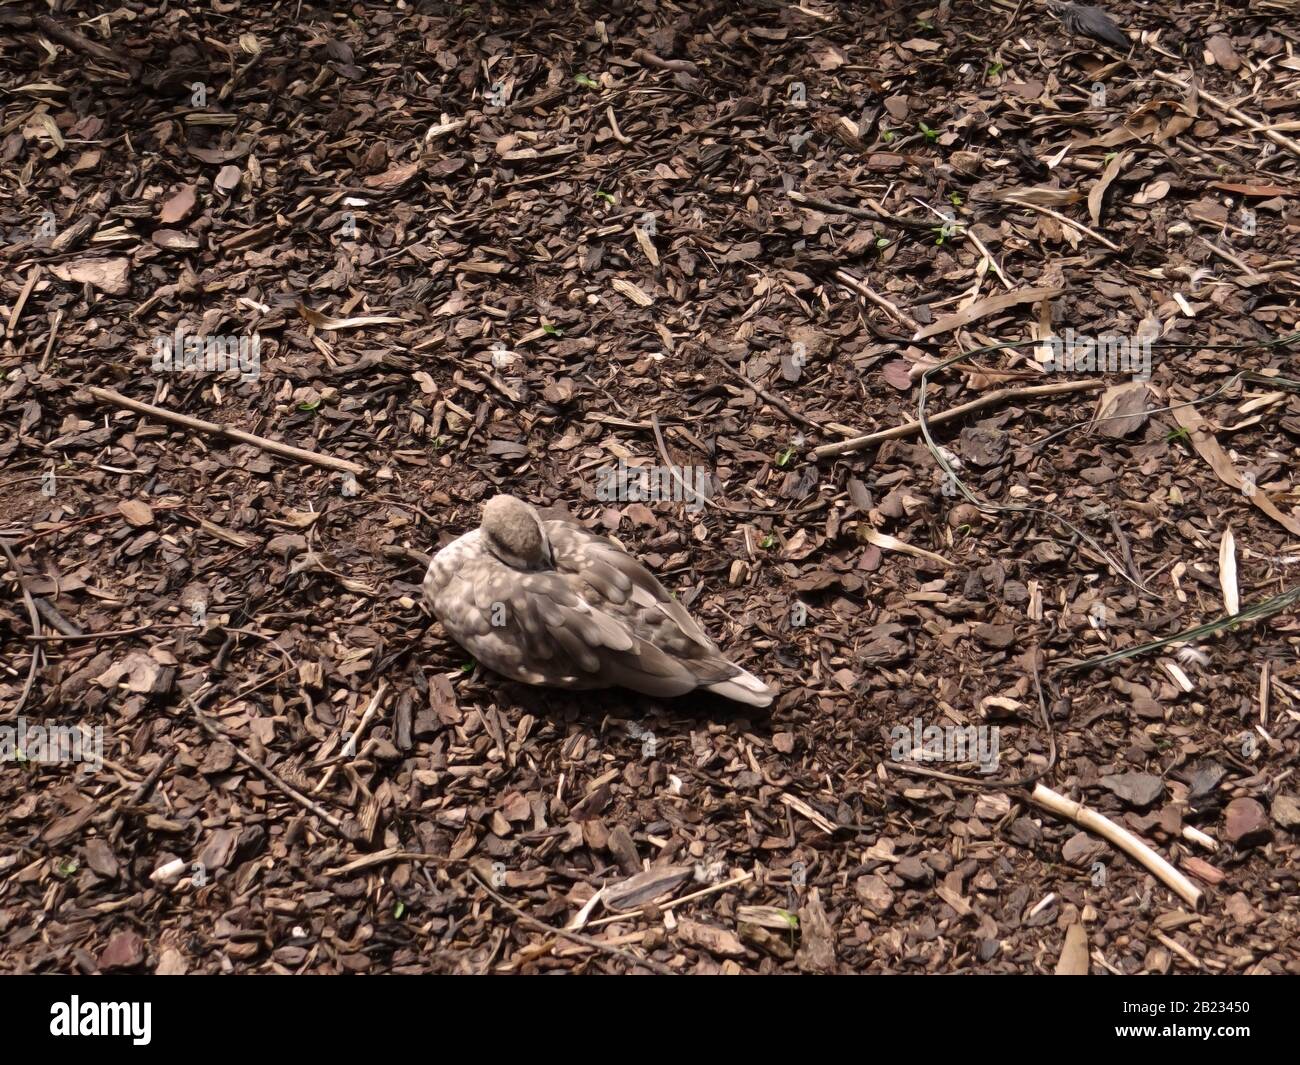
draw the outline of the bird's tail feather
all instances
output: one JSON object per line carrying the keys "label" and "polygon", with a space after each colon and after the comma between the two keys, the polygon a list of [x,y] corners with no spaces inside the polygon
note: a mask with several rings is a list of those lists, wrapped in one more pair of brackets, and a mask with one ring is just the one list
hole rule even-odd
{"label": "bird's tail feather", "polygon": [[726,680],[704,685],[705,689],[737,702],[758,707],[766,707],[770,705],[776,693],[751,673],[737,667],[737,673]]}

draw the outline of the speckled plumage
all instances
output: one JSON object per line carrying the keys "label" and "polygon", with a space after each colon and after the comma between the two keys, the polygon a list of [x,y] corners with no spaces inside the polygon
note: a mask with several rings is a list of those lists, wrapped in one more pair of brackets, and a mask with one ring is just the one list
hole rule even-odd
{"label": "speckled plumage", "polygon": [[512,496],[497,496],[484,507],[483,524],[436,553],[424,578],[424,596],[450,636],[486,667],[520,682],[572,689],[624,687],[653,696],[677,696],[701,687],[734,700],[757,706],[768,706],[775,694],[756,677],[725,659],[712,641],[642,564],[612,541],[564,520],[542,521],[533,508]]}

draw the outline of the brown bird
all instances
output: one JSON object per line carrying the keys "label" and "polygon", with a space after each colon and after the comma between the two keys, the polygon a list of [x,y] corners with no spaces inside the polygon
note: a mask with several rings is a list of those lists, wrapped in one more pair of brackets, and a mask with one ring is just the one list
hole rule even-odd
{"label": "brown bird", "polygon": [[480,527],[460,537],[435,554],[422,585],[427,602],[448,633],[483,665],[518,682],[579,690],[619,686],[652,696],[671,698],[701,688],[739,702],[759,707],[770,705],[775,693],[753,675],[727,660],[706,634],[646,568],[614,542],[561,519],[543,521],[532,506],[510,495],[497,495],[484,505]]}

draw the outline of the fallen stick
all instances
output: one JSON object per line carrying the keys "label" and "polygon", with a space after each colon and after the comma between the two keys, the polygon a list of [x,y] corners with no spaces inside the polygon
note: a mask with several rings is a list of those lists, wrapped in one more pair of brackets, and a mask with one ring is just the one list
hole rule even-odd
{"label": "fallen stick", "polygon": [[624,913],[608,916],[589,922],[585,927],[595,928],[618,922],[625,922],[632,918],[649,916],[651,911],[666,912],[691,901],[708,896],[749,881],[753,878],[753,872],[750,871],[725,881],[670,900],[657,906],[649,905]]}
{"label": "fallen stick", "polygon": [[[1198,85],[1196,89],[1197,96],[1252,130],[1263,134],[1275,143],[1300,157],[1300,144],[1263,124]],[[1189,86],[1172,75],[1157,71],[1155,77],[1188,92]]]}
{"label": "fallen stick", "polygon": [[844,270],[836,270],[834,276],[841,284],[862,296],[870,302],[882,309],[889,317],[910,327],[916,332],[920,329],[919,324],[909,315],[886,298],[876,293],[862,281]]}
{"label": "fallen stick", "polygon": [[1155,931],[1154,935],[1166,947],[1181,957],[1196,970],[1204,969],[1202,962],[1185,948],[1170,937],[1159,931]]}
{"label": "fallen stick", "polygon": [[637,49],[633,52],[632,59],[643,66],[647,66],[671,72],[682,72],[690,74],[698,74],[699,67],[689,60],[673,59],[665,59],[645,49]]}
{"label": "fallen stick", "polygon": [[1009,198],[1002,202],[1009,205],[1026,208],[1050,217],[1063,224],[1068,226],[1089,237],[1111,250],[1117,252],[1122,251],[1120,247],[1093,229],[1051,208],[1014,198]]}
{"label": "fallen stick", "polygon": [[[388,680],[381,680],[378,687],[364,712],[356,729],[345,743],[342,752],[345,758],[356,758],[358,742],[371,720],[388,690]],[[330,766],[312,792],[313,795],[321,794],[336,773],[338,763]]]}
{"label": "fallen stick", "polygon": [[[114,640],[121,636],[135,636],[139,633],[152,631],[157,625],[150,623],[146,625],[134,625],[130,628],[111,628],[106,632],[71,632],[60,635],[38,636],[28,636],[29,640],[35,640],[41,642],[64,642],[76,640]],[[164,628],[195,628],[192,624],[176,624],[174,625],[164,625]]]}
{"label": "fallen stick", "polygon": [[342,821],[286,782],[279,776],[243,750],[230,736],[207,717],[191,697],[187,695],[185,699],[196,721],[211,737],[229,744],[234,756],[308,811],[318,817],[341,834],[346,835]]}
{"label": "fallen stick", "polygon": [[807,195],[793,190],[786,194],[792,202],[800,206],[862,219],[897,225],[903,227],[929,231],[935,228],[933,224],[923,219],[917,219],[891,214],[887,212],[839,204],[825,199]]}
{"label": "fallen stick", "polygon": [[101,61],[124,68],[134,81],[141,77],[143,66],[138,60],[92,40],[75,30],[61,24],[49,16],[44,15],[30,16],[7,12],[0,12],[0,27],[22,32],[38,31],[72,49],[83,52]]}
{"label": "fallen stick", "polygon": [[[1011,399],[1094,390],[1104,387],[1105,381],[1080,380],[1057,383],[995,390],[971,401],[927,417],[925,422],[931,426],[953,420],[971,412]],[[920,420],[914,420],[895,427],[840,442],[823,445],[812,450],[811,455],[816,459],[850,453],[883,441],[912,435],[920,431]]]}
{"label": "fallen stick", "polygon": [[794,410],[782,399],[763,388],[743,373],[729,366],[715,355],[711,360],[731,376],[769,404],[779,410],[792,420],[819,432],[827,431],[822,425]]}
{"label": "fallen stick", "polygon": [[286,444],[250,433],[168,410],[154,405],[133,400],[109,389],[91,386],[87,390],[94,398],[200,432],[224,436],[252,445],[266,452],[325,468],[350,473],[356,476],[364,475],[366,469],[357,463]]}
{"label": "fallen stick", "polygon": [[42,358],[37,371],[43,374],[48,365],[64,312],[61,308],[53,314],[50,331]]}
{"label": "fallen stick", "polygon": [[646,968],[661,975],[678,975],[675,970],[651,958],[638,956],[601,940],[565,929],[553,927],[527,913],[494,890],[472,870],[466,874],[467,879],[482,889],[495,901],[513,913],[523,922],[550,936],[567,939],[592,949],[620,958],[632,966]]}
{"label": "fallen stick", "polygon": [[[22,597],[27,608],[33,632],[33,637],[38,639],[42,634],[40,619],[33,596],[27,586],[22,566],[4,538],[0,538],[0,547],[13,570]],[[36,676],[44,656],[41,644],[37,643],[31,648],[31,656],[26,680],[13,710],[0,716],[3,719],[19,716],[33,688]]]}
{"label": "fallen stick", "polygon": [[8,321],[6,335],[12,338],[15,334],[16,328],[20,320],[25,306],[41,274],[41,269],[40,265],[34,265],[29,272],[24,285],[11,311]]}
{"label": "fallen stick", "polygon": [[1199,909],[1202,893],[1191,881],[1137,837],[1100,814],[1047,788],[1040,783],[1036,785],[1031,796],[1033,801],[1054,813],[1105,839],[1141,864],[1184,900],[1194,910]]}
{"label": "fallen stick", "polygon": [[324,870],[324,875],[332,878],[367,868],[392,862],[417,862],[443,865],[466,861],[469,859],[457,859],[420,852],[406,851],[394,847],[378,852],[362,856],[342,866]]}
{"label": "fallen stick", "polygon": [[[132,794],[128,806],[137,807],[145,801],[176,756],[178,751],[174,748],[165,753]],[[111,844],[115,844],[121,832],[123,823],[123,807],[119,806],[114,811],[110,819],[108,830],[108,839]]]}

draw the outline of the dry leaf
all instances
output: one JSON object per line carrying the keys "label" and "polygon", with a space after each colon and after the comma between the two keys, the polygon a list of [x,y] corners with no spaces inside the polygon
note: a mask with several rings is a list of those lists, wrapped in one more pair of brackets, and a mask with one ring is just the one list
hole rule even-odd
{"label": "dry leaf", "polygon": [[354,328],[372,325],[403,324],[405,319],[392,316],[364,316],[339,319],[328,316],[303,304],[299,304],[297,309],[301,317],[315,328],[328,331]]}
{"label": "dry leaf", "polygon": [[1261,489],[1254,488],[1248,493],[1243,490],[1244,481],[1215,437],[1210,433],[1202,416],[1195,408],[1187,405],[1173,406],[1171,412],[1181,427],[1187,430],[1194,448],[1210,465],[1221,481],[1246,495],[1254,505],[1295,535],[1300,537],[1300,522],[1280,511]]}
{"label": "dry leaf", "polygon": [[84,259],[51,266],[51,272],[62,280],[80,283],[89,283],[96,288],[111,295],[125,295],[129,287],[129,261],[125,258],[110,258],[108,259]]}
{"label": "dry leaf", "polygon": [[1240,604],[1237,577],[1237,571],[1235,547],[1235,539],[1230,526],[1225,529],[1221,541],[1219,555],[1219,576],[1227,615],[1234,616],[1240,612]]}
{"label": "dry leaf", "polygon": [[1296,189],[1274,185],[1262,184],[1248,184],[1225,182],[1212,182],[1210,187],[1241,194],[1248,197],[1269,198],[1276,196],[1287,197],[1293,197],[1299,194]]}
{"label": "dry leaf", "polygon": [[637,909],[650,902],[668,895],[687,882],[693,874],[693,868],[685,866],[665,866],[654,868],[605,887],[605,906],[616,912],[626,912]]}
{"label": "dry leaf", "polygon": [[1170,190],[1171,186],[1169,182],[1164,180],[1156,180],[1148,184],[1133,197],[1132,204],[1140,206],[1157,202],[1165,197]]}
{"label": "dry leaf", "polygon": [[1098,180],[1093,186],[1088,195],[1088,207],[1093,227],[1100,225],[1102,205],[1105,193],[1109,186],[1122,171],[1132,156],[1131,152],[1126,150],[1118,153],[1113,157]]}
{"label": "dry leaf", "polygon": [[1241,67],[1241,60],[1236,54],[1229,38],[1222,34],[1215,34],[1206,41],[1205,54],[1207,62],[1213,61],[1217,65],[1230,72],[1235,72]]}
{"label": "dry leaf", "polygon": [[991,193],[991,199],[1015,203],[1026,203],[1046,207],[1058,207],[1072,204],[1084,199],[1083,194],[1078,191],[1047,187],[1017,187]]}
{"label": "dry leaf", "polygon": [[1129,382],[1107,388],[1099,399],[1094,414],[1092,425],[1100,435],[1110,439],[1121,439],[1145,425],[1147,418],[1147,400],[1148,388],[1144,382]]}
{"label": "dry leaf", "polygon": [[950,567],[954,564],[942,556],[921,548],[904,542],[888,534],[882,533],[869,526],[859,526],[859,535],[861,539],[883,550],[892,550],[910,554],[921,557]]}
{"label": "dry leaf", "polygon": [[1055,298],[1065,292],[1062,287],[1028,289],[1003,293],[980,300],[917,331],[911,339],[919,340],[962,328],[991,315],[1020,304]]}

